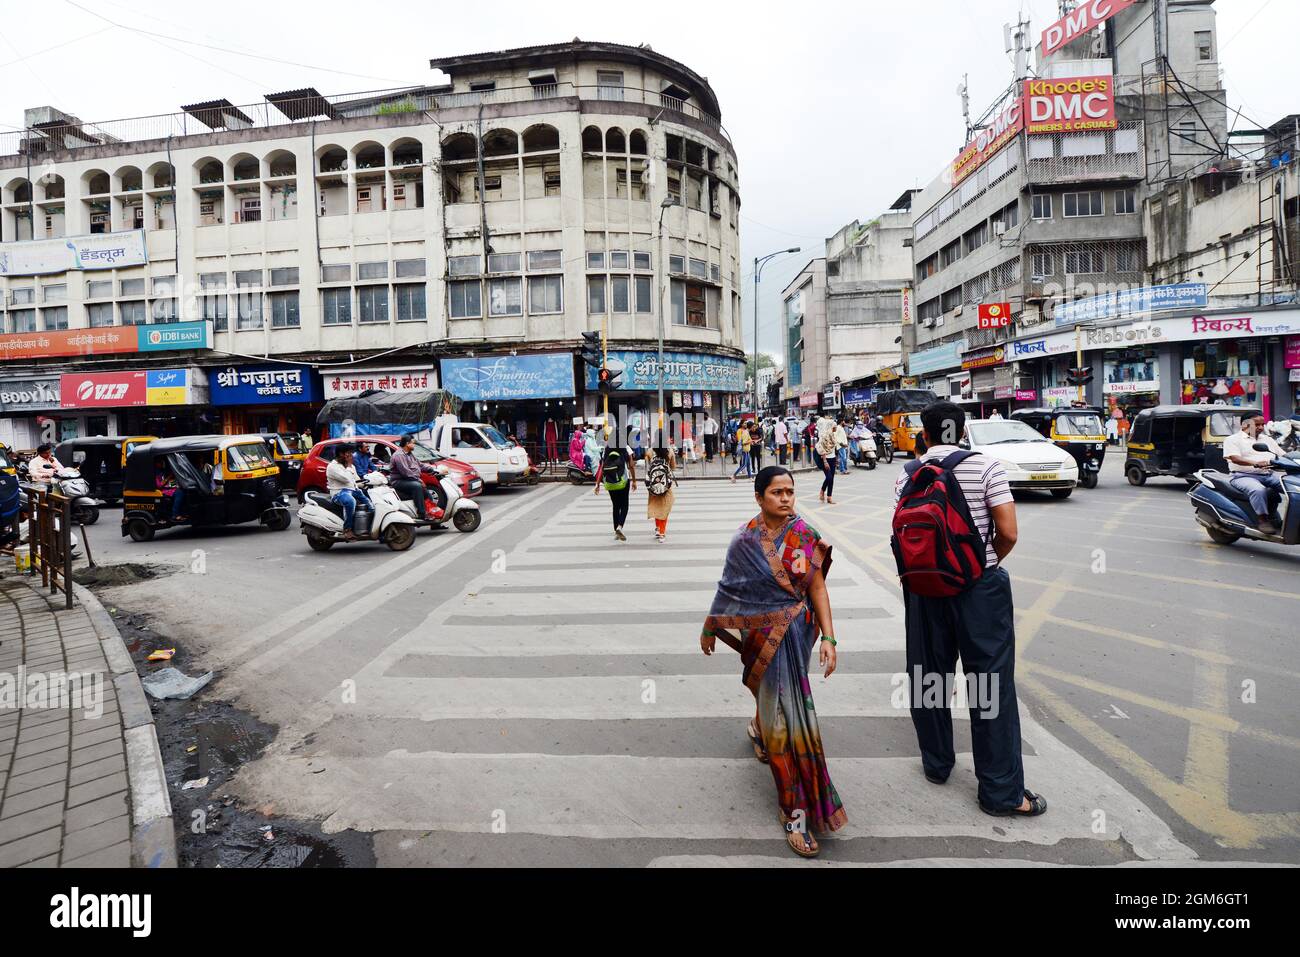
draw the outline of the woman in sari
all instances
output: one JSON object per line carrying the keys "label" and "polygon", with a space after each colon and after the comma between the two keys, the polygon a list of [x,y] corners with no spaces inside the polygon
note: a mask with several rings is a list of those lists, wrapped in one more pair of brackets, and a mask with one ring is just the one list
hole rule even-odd
{"label": "woman in sari", "polygon": [[815,644],[825,678],[836,670],[836,649],[825,577],[831,563],[831,549],[795,511],[794,476],[784,467],[768,466],[755,479],[755,496],[761,512],[734,535],[712,607],[700,637],[703,653],[712,655],[717,638],[740,653],[745,685],[756,695],[757,712],[747,731],[758,761],[769,764],[775,779],[780,816],[790,847],[801,857],[815,857],[820,849],[811,832],[836,831],[846,823],[846,815],[830,778],[823,751],[808,673]]}

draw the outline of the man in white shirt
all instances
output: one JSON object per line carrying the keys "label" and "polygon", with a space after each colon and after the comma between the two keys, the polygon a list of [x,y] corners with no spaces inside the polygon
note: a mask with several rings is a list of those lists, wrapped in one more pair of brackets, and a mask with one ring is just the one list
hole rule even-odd
{"label": "man in white shirt", "polygon": [[789,430],[785,421],[781,418],[777,418],[774,423],[773,429],[775,446],[779,456],[779,463],[784,466],[787,462],[787,448],[789,441]]}
{"label": "man in white shirt", "polygon": [[717,438],[719,431],[719,424],[706,411],[702,428],[703,432],[706,460],[711,462],[713,457],[717,452]]}
{"label": "man in white shirt", "polygon": [[28,465],[30,481],[49,484],[56,474],[64,468],[54,456],[51,444],[43,443],[37,448],[37,454]]}
{"label": "man in white shirt", "polygon": [[[1280,528],[1271,521],[1270,491],[1275,491],[1280,494],[1282,490],[1281,480],[1270,468],[1274,458],[1285,454],[1279,445],[1263,431],[1264,419],[1263,415],[1255,415],[1243,420],[1241,430],[1226,438],[1223,447],[1224,456],[1229,465],[1231,484],[1248,496],[1257,517],[1259,530],[1266,534],[1279,534]],[[1256,452],[1252,446],[1261,442],[1270,448],[1268,452]]]}
{"label": "man in white shirt", "polygon": [[354,529],[355,510],[359,504],[368,504],[368,499],[359,486],[359,478],[352,463],[352,449],[344,447],[337,452],[335,458],[326,469],[327,488],[332,500],[344,509],[344,537],[350,540],[355,538]]}

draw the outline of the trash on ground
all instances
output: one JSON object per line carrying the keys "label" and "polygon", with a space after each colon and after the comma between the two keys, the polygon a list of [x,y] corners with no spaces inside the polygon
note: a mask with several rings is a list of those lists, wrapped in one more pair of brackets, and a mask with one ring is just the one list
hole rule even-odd
{"label": "trash on ground", "polygon": [[188,699],[212,680],[214,672],[208,672],[198,677],[190,677],[172,666],[142,677],[142,683],[145,689],[150,695],[159,700],[174,699]]}
{"label": "trash on ground", "polygon": [[159,649],[151,653],[147,658],[148,661],[164,661],[169,660],[177,653],[175,648],[169,649]]}
{"label": "trash on ground", "polygon": [[208,775],[203,777],[185,782],[182,786],[182,790],[198,789],[204,787],[208,784],[209,779]]}

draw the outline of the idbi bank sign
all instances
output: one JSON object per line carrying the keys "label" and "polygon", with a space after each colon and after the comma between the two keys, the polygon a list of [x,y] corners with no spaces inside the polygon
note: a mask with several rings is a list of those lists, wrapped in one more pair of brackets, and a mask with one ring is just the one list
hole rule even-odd
{"label": "idbi bank sign", "polygon": [[1055,133],[1115,129],[1116,125],[1113,77],[1107,76],[1026,80],[1024,86],[1024,109],[1026,129],[1029,134]]}

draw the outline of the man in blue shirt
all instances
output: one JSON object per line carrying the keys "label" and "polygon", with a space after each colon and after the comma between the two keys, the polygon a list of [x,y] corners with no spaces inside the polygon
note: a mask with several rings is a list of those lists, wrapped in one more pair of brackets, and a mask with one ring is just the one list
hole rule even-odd
{"label": "man in blue shirt", "polygon": [[359,477],[363,476],[374,468],[372,456],[366,443],[359,443],[353,457],[353,463],[358,476]]}

